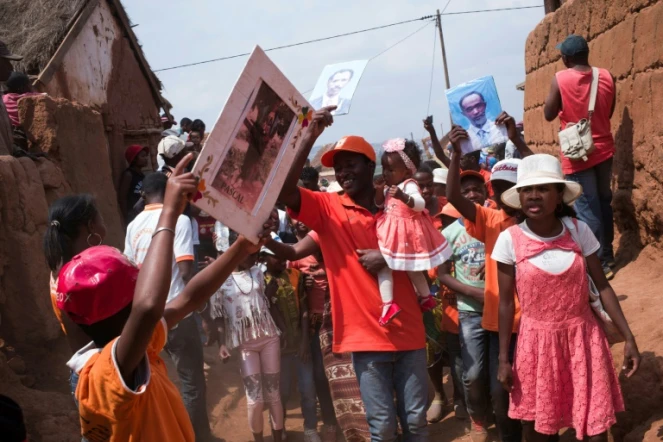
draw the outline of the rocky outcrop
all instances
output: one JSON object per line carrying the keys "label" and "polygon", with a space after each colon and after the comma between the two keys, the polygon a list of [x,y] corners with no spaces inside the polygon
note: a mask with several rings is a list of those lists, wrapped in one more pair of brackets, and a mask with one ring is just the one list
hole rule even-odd
{"label": "rocky outcrop", "polygon": [[661,245],[663,232],[663,151],[661,147],[663,140],[663,51],[663,0],[569,0],[553,14],[548,14],[530,34],[526,44],[525,128],[527,141],[536,151],[558,154],[557,133],[559,129],[559,122],[547,123],[543,117],[543,105],[554,73],[564,68],[555,46],[569,34],[574,33],[585,36],[590,43],[590,63],[610,70],[617,80],[617,104],[612,120],[617,149],[615,157],[613,181],[615,221],[620,234],[620,254],[629,261],[644,245],[652,243]]}

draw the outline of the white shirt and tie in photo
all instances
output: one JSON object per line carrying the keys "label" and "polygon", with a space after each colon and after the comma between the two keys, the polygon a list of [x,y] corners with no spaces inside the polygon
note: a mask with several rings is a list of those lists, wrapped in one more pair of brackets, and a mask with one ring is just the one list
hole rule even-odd
{"label": "white shirt and tie in photo", "polygon": [[485,151],[486,147],[506,142],[508,139],[505,126],[497,126],[493,120],[487,120],[481,128],[471,125],[467,131],[474,151],[479,150]]}

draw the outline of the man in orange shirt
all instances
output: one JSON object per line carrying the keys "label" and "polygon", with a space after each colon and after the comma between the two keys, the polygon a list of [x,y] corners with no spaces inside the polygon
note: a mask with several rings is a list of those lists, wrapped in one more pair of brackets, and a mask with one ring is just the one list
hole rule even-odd
{"label": "man in orange shirt", "polygon": [[279,198],[291,211],[293,216],[317,232],[328,276],[332,310],[333,333],[333,352],[351,352],[373,441],[392,441],[396,439],[397,423],[399,416],[405,440],[414,441],[428,441],[426,416],[428,393],[424,329],[421,311],[412,285],[406,273],[394,271],[394,297],[403,310],[388,327],[382,327],[373,319],[380,316],[382,303],[375,273],[386,265],[378,249],[375,221],[378,210],[374,200],[375,192],[372,183],[375,168],[376,156],[372,146],[363,138],[356,136],[343,137],[322,159],[322,165],[334,168],[336,179],[342,188],[340,193],[319,193],[296,187],[299,176],[312,147],[325,128],[334,122],[330,112],[336,107],[332,106],[317,111],[302,141],[303,147],[296,158]]}
{"label": "man in orange shirt", "polygon": [[[499,210],[484,207],[474,203],[461,194],[460,181],[461,142],[468,137],[467,133],[461,126],[454,126],[449,135],[453,148],[447,183],[447,195],[449,202],[464,216],[467,233],[485,244],[485,284],[482,326],[488,333],[487,349],[484,353],[488,369],[492,405],[496,420],[497,429],[503,442],[521,442],[521,423],[508,418],[509,394],[497,380],[497,371],[499,364],[499,347],[498,316],[499,296],[497,263],[490,257],[500,232],[515,224],[518,212],[500,203],[502,193],[515,185],[519,160],[513,159],[500,161],[494,166],[491,178],[492,187]],[[484,442],[487,438],[486,426],[488,419],[487,410],[473,410],[472,416],[473,426],[471,435],[473,442]],[[516,297],[516,311],[513,332],[517,333],[520,310]],[[515,123],[510,116],[506,124],[509,131],[515,130]],[[511,350],[512,357],[516,339],[514,334]],[[520,150],[530,153],[529,148]]]}

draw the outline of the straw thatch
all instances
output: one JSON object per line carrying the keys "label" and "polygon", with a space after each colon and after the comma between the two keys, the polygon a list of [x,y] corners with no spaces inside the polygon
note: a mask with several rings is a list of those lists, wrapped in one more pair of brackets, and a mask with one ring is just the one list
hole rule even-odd
{"label": "straw thatch", "polygon": [[51,58],[62,41],[72,23],[88,0],[1,0],[0,5],[0,39],[6,43],[11,51],[24,57],[23,61],[13,62],[14,69],[34,75],[38,75]]}

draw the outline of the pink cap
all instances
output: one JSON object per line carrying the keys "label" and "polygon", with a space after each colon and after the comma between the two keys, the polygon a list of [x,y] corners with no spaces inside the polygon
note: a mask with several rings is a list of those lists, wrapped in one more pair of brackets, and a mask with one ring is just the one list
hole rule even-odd
{"label": "pink cap", "polygon": [[117,249],[107,246],[96,246],[87,249],[63,266],[58,276],[57,299],[58,308],[68,313],[71,319],[77,324],[90,325],[111,317],[119,312],[132,302],[139,270],[132,262]]}

